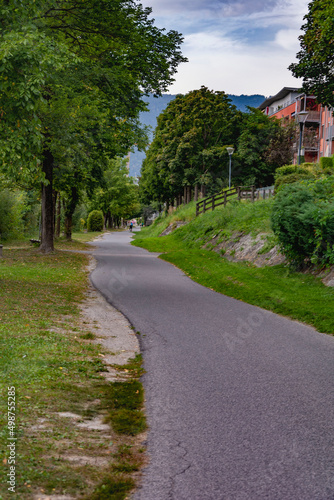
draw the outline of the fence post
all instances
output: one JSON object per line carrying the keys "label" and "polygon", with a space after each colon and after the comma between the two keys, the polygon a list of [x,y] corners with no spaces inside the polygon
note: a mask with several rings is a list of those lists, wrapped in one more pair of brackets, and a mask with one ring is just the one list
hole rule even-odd
{"label": "fence post", "polygon": [[203,202],[203,213],[207,212],[206,211],[206,199],[204,199]]}
{"label": "fence post", "polygon": [[215,208],[215,198],[213,195],[212,200],[212,212]]}
{"label": "fence post", "polygon": [[198,203],[196,203],[196,218],[198,215],[199,210]]}
{"label": "fence post", "polygon": [[251,191],[251,201],[254,202],[255,194],[255,186],[252,186]]}
{"label": "fence post", "polygon": [[227,194],[225,190],[224,195],[224,207],[226,207],[227,201]]}
{"label": "fence post", "polygon": [[242,200],[241,199],[240,193],[241,189],[239,185],[237,188],[238,197],[238,201]]}

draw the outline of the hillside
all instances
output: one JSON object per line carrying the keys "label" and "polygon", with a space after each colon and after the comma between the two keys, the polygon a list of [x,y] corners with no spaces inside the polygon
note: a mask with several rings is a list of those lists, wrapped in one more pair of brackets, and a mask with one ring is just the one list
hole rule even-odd
{"label": "hillside", "polygon": [[[151,138],[153,137],[153,132],[157,124],[157,118],[160,114],[176,96],[177,95],[165,94],[157,99],[151,95],[143,99],[148,103],[148,111],[140,113],[140,120],[143,125],[152,127]],[[231,98],[232,102],[240,111],[245,112],[247,111],[247,106],[256,107],[260,105],[265,100],[265,96],[256,94],[254,95],[231,95],[228,96]],[[142,163],[145,157],[145,153],[137,150],[135,152],[130,154],[130,159],[129,170],[131,176],[139,176]]]}

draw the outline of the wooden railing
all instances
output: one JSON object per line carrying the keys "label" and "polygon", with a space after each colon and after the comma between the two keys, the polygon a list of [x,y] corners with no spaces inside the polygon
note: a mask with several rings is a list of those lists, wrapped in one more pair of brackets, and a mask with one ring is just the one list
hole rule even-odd
{"label": "wooden railing", "polygon": [[266,199],[266,192],[268,197],[273,196],[273,189],[256,189],[255,186],[237,186],[239,187],[232,188],[211,197],[208,197],[197,202],[196,207],[196,216],[206,212],[206,211],[213,210],[217,207],[222,205],[226,206],[227,202],[234,198],[239,200],[246,199],[253,201],[261,198]]}

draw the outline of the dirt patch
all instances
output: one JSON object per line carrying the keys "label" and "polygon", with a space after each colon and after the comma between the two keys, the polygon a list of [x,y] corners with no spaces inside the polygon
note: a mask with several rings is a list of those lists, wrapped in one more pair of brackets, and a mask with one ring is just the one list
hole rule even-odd
{"label": "dirt patch", "polygon": [[75,500],[75,498],[71,496],[67,495],[50,495],[38,494],[33,496],[34,500]]}
{"label": "dirt patch", "polygon": [[187,222],[185,221],[176,221],[172,223],[158,236],[165,236],[170,234],[177,229],[187,224]]}
{"label": "dirt patch", "polygon": [[332,287],[334,287],[334,267],[330,268],[332,269],[328,269],[320,273],[320,277],[322,278],[322,282],[327,286]]}
{"label": "dirt patch", "polygon": [[205,245],[213,245],[213,250],[224,255],[228,260],[235,261],[248,261],[259,267],[266,266],[272,266],[280,264],[286,261],[285,257],[281,254],[276,246],[270,244],[271,235],[264,233],[260,233],[254,237],[250,234],[245,235],[239,232],[235,232],[228,241],[219,242],[219,234]]}
{"label": "dirt patch", "polygon": [[[280,265],[278,264],[287,263],[287,259],[279,251],[278,247],[272,243],[273,236],[267,233],[260,233],[254,237],[249,234],[245,235],[240,232],[234,232],[228,241],[219,242],[219,235],[216,236],[205,245],[205,247],[211,247],[216,252],[221,254],[229,260],[234,262],[247,261],[252,263],[258,267]],[[303,272],[319,277],[326,286],[334,287],[334,266],[326,269],[321,269],[314,267],[307,267]]]}

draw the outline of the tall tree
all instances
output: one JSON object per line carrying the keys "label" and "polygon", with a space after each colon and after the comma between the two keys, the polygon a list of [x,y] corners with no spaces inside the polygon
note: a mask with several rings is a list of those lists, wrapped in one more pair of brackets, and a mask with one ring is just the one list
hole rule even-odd
{"label": "tall tree", "polygon": [[[143,138],[138,132],[138,112],[144,109],[143,94],[151,92],[159,95],[171,83],[178,64],[185,60],[180,53],[181,36],[175,31],[166,32],[157,28],[150,17],[151,9],[146,9],[132,0],[88,0],[81,2],[74,0],[20,0],[7,0],[2,7],[0,26],[0,163],[3,172],[22,183],[38,179],[42,182],[42,250],[46,252],[53,250],[53,184],[54,170],[64,159],[60,152],[75,149],[92,141],[99,121],[94,122],[94,112],[90,123],[87,128],[76,111],[89,102],[98,111],[95,116],[104,115],[103,128],[107,137],[99,142],[99,148],[93,146],[95,154],[124,154],[134,142]],[[92,154],[89,147],[84,154]],[[127,137],[126,130],[131,132]]]}
{"label": "tall tree", "polygon": [[227,157],[226,146],[234,144],[238,137],[242,119],[242,114],[232,105],[228,95],[223,92],[214,92],[203,86],[199,89],[176,97],[167,107],[159,117],[153,141],[148,151],[146,160],[143,165],[141,183],[142,201],[148,202],[150,197],[158,201],[165,202],[181,194],[184,186],[206,185],[211,181],[213,176],[225,177],[227,173],[222,170],[222,159],[227,166]]}
{"label": "tall tree", "polygon": [[290,163],[292,159],[292,148],[294,137],[294,125],[284,125],[278,120],[274,118],[270,118],[262,113],[259,109],[253,108],[249,108],[249,113],[244,115],[243,129],[238,140],[236,159],[238,161],[240,169],[237,176],[237,181],[242,184],[253,183],[257,185],[269,185],[273,183],[275,169],[287,163]]}
{"label": "tall tree", "polygon": [[298,63],[291,64],[289,67],[295,77],[303,78],[303,88],[307,93],[315,95],[322,104],[332,107],[334,106],[334,81],[333,64],[334,42],[334,5],[332,0],[314,0],[309,3],[309,12],[304,18],[305,22],[302,27],[304,33],[299,37],[301,48],[297,55]]}

